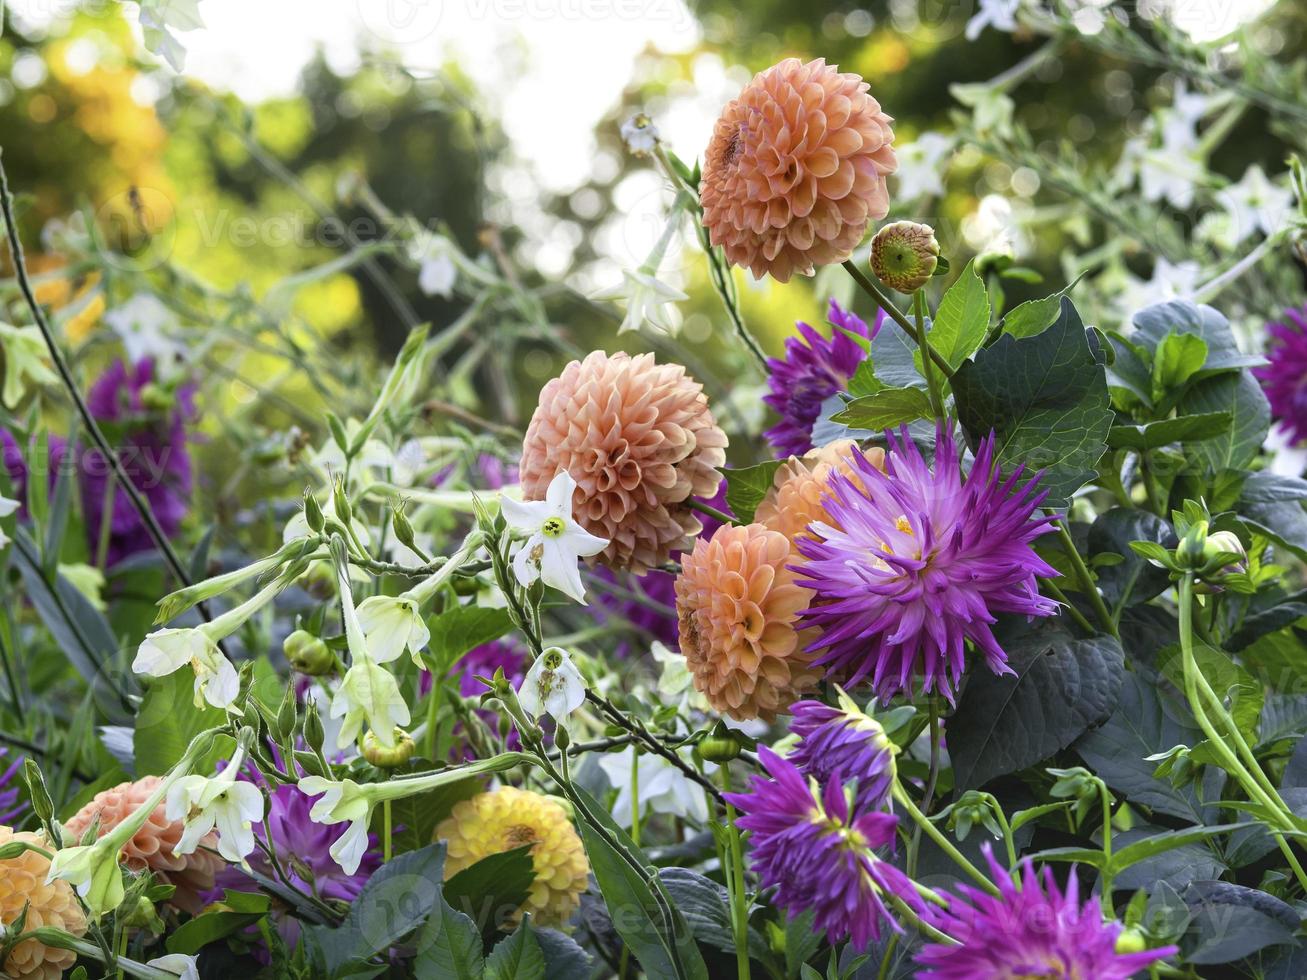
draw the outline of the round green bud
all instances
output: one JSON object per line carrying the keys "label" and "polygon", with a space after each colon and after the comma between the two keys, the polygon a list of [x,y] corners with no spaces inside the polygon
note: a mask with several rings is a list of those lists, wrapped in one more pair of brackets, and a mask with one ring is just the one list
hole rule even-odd
{"label": "round green bud", "polygon": [[337,659],[322,639],[304,630],[296,630],[287,637],[283,644],[283,650],[290,665],[296,672],[312,676],[320,676],[331,672],[335,665]]}
{"label": "round green bud", "polygon": [[717,763],[725,763],[737,758],[741,754],[742,745],[737,736],[731,731],[713,733],[696,743],[693,752],[701,761]]}
{"label": "round green bud", "polygon": [[907,294],[911,294],[926,285],[935,273],[939,260],[940,249],[931,226],[908,221],[898,221],[882,227],[872,239],[870,268],[882,282],[894,289]]}
{"label": "round green bud", "polygon": [[1127,955],[1142,952],[1149,947],[1146,938],[1138,929],[1128,928],[1122,931],[1115,944],[1115,952],[1120,955]]}
{"label": "round green bud", "polygon": [[362,755],[373,766],[384,769],[392,769],[403,765],[411,759],[415,750],[415,744],[411,736],[401,728],[395,727],[394,732],[394,745],[388,748],[382,745],[373,731],[368,731],[362,741]]}

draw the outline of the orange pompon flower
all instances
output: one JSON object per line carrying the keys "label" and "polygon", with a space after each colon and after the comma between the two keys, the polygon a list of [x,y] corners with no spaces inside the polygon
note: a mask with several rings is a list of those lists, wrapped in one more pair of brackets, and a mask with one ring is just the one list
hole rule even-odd
{"label": "orange pompon flower", "polygon": [[[214,831],[202,838],[194,853],[183,855],[173,853],[183,834],[183,821],[169,821],[165,814],[165,805],[161,802],[123,849],[120,860],[123,866],[134,871],[152,870],[161,881],[175,886],[176,890],[170,901],[174,906],[197,915],[203,905],[201,894],[213,889],[215,876],[225,865],[225,861],[216,853],[217,835]],[[96,837],[101,837],[140,807],[158,786],[159,776],[147,776],[135,782],[126,782],[99,793],[65,824],[66,837],[76,843],[98,817],[99,827]]]}
{"label": "orange pompon flower", "polygon": [[[791,456],[776,470],[772,486],[757,507],[755,519],[769,529],[782,533],[791,543],[795,561],[803,561],[797,550],[797,543],[801,538],[814,536],[807,530],[810,524],[817,521],[831,523],[824,504],[830,493],[828,484],[831,473],[837,471],[860,484],[848,457],[858,444],[853,439],[842,439],[812,450],[802,456]],[[883,472],[885,453],[880,447],[864,451],[867,460]]]}
{"label": "orange pompon flower", "polygon": [[840,72],[820,59],[804,64],[792,57],[758,74],[722,112],[706,151],[701,187],[704,226],[732,264],[748,267],[758,279],[765,273],[784,283],[795,273],[811,275],[815,267],[845,261],[861,241],[871,221],[886,217],[889,207],[886,177],[897,169],[891,122],[859,75]]}
{"label": "orange pompon flower", "polygon": [[574,517],[585,531],[611,541],[597,559],[613,568],[630,569],[640,574],[668,560],[673,551],[687,549],[703,526],[685,502],[692,496],[712,497],[719,488],[727,438],[710,411],[702,387],[678,364],[657,365],[652,354],[632,355],[594,351],[582,361],[573,361],[543,388],[524,441],[520,472],[524,500],[542,500],[555,474],[565,469],[577,483],[573,501]]}
{"label": "orange pompon flower", "polygon": [[[27,906],[26,931],[42,928],[59,928],[79,938],[86,933],[87,922],[70,884],[63,880],[45,883],[51,861],[37,852],[29,850],[15,857],[0,860],[0,924],[12,924]],[[30,937],[15,945],[0,964],[0,975],[17,980],[58,980],[78,960],[75,952],[48,946]],[[0,824],[0,847],[17,842],[25,842],[43,850],[50,850],[50,842],[41,834],[16,832]]]}
{"label": "orange pompon flower", "polygon": [[817,681],[821,672],[810,668],[811,656],[804,652],[805,639],[796,629],[797,615],[809,605],[812,591],[795,584],[796,574],[787,567],[791,560],[791,542],[782,534],[756,523],[742,526],[722,526],[708,542],[701,539],[684,559],[676,584],[680,647],[697,687],[715,709],[740,721],[760,717],[771,720]]}

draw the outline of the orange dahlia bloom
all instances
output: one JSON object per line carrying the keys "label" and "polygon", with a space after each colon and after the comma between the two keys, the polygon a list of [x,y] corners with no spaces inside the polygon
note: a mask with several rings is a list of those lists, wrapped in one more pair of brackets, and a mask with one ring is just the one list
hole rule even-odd
{"label": "orange dahlia bloom", "polygon": [[524,500],[542,500],[553,477],[565,469],[577,483],[573,504],[575,520],[588,532],[611,541],[598,557],[605,565],[642,573],[668,560],[672,552],[688,548],[703,526],[685,503],[690,496],[712,497],[719,488],[727,438],[711,413],[701,387],[679,364],[657,365],[652,354],[632,355],[594,351],[582,361],[573,361],[543,388],[524,441],[520,472]]}
{"label": "orange dahlia bloom", "polygon": [[[173,851],[180,841],[184,822],[167,820],[164,803],[160,802],[145,823],[121,851],[120,861],[127,869],[139,872],[149,869],[163,882],[174,885],[176,890],[169,902],[195,915],[204,906],[199,895],[213,889],[215,874],[225,866],[225,861],[216,853],[217,835],[214,831],[202,838],[196,851],[186,855],[174,855]],[[135,782],[126,782],[99,793],[65,824],[67,838],[77,842],[98,817],[99,823],[97,837],[101,837],[140,807],[158,786],[159,776],[147,776]]]}
{"label": "orange dahlia bloom", "polygon": [[676,581],[680,647],[697,687],[715,709],[738,720],[760,717],[769,720],[782,711],[821,676],[810,666],[811,656],[803,651],[807,641],[796,629],[798,614],[808,606],[812,591],[795,584],[796,574],[787,567],[791,560],[791,542],[782,534],[756,523],[742,526],[723,526],[707,541],[700,539],[692,552],[682,558],[682,570]]}
{"label": "orange dahlia bloom", "polygon": [[758,74],[722,112],[706,151],[701,187],[704,226],[732,264],[748,267],[758,279],[765,273],[784,283],[795,273],[811,274],[816,266],[845,261],[861,241],[870,222],[885,217],[889,208],[886,178],[897,169],[891,122],[859,75],[840,72],[820,59],[804,64],[792,57]]}
{"label": "orange dahlia bloom", "polygon": [[[791,543],[796,562],[803,560],[797,550],[797,542],[804,537],[812,537],[807,528],[814,521],[831,523],[824,504],[830,493],[828,484],[831,473],[837,470],[861,485],[849,460],[849,453],[858,445],[853,439],[842,439],[812,450],[802,456],[790,456],[776,471],[772,486],[757,507],[755,519],[769,529],[782,533]],[[880,447],[863,452],[867,459],[883,473],[885,453]]]}
{"label": "orange dahlia bloom", "polygon": [[[87,923],[72,887],[62,879],[46,884],[50,861],[40,854],[29,850],[16,857],[0,860],[0,923],[11,924],[27,906],[26,931],[41,928],[58,928],[78,937],[85,935]],[[0,965],[0,975],[17,980],[57,980],[76,963],[77,954],[72,951],[50,947],[30,937],[15,945]],[[0,825],[0,847],[20,840],[49,851],[51,843],[42,835],[15,831]]]}

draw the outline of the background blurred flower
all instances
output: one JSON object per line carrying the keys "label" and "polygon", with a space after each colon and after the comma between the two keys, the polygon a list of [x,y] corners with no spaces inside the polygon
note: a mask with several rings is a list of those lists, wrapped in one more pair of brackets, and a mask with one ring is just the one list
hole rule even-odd
{"label": "background blurred flower", "polygon": [[1270,363],[1253,369],[1254,375],[1261,381],[1275,417],[1291,440],[1296,443],[1307,441],[1307,306],[1284,311],[1285,322],[1272,322],[1265,327],[1270,338],[1266,353]]}
{"label": "background blurred flower", "polygon": [[765,435],[780,456],[799,456],[813,449],[812,430],[828,399],[845,389],[856,368],[867,356],[866,351],[849,334],[869,339],[877,334],[884,320],[885,313],[879,310],[874,325],[870,327],[858,316],[841,308],[833,299],[829,301],[827,317],[833,328],[830,338],[803,321],[795,325],[801,336],[787,338],[783,358],[768,358],[770,393],[762,400],[780,416],[780,422],[766,431]]}
{"label": "background blurred flower", "polygon": [[[19,773],[23,765],[23,759],[17,758],[0,773],[0,825],[13,826],[20,822],[28,809],[27,804],[22,800]],[[0,765],[2,767],[8,754],[6,749],[0,747]]]}
{"label": "background blurred flower", "polygon": [[[195,915],[203,905],[203,896],[213,888],[215,874],[226,865],[216,852],[217,834],[212,832],[201,839],[196,852],[185,855],[173,854],[183,835],[183,822],[168,820],[164,802],[160,801],[141,828],[124,847],[119,862],[130,870],[139,872],[149,869],[163,882],[177,887],[170,903]],[[159,785],[159,777],[150,775],[134,782],[126,782],[101,792],[65,823],[67,836],[76,843],[98,818],[97,839],[104,836],[143,804]]]}
{"label": "background blurred flower", "polygon": [[818,678],[795,628],[800,611],[808,604],[812,593],[796,584],[796,574],[787,567],[790,557],[790,540],[758,524],[722,527],[707,541],[700,539],[691,554],[682,557],[682,570],[676,582],[680,648],[695,679],[695,686],[717,710],[738,720],[774,717]]}
{"label": "background blurred flower", "polygon": [[760,73],[724,109],[705,152],[701,192],[703,219],[713,245],[722,247],[730,263],[749,268],[757,279],[767,274],[784,283],[795,273],[811,274],[816,266],[844,262],[861,241],[870,222],[885,217],[890,207],[886,179],[896,168],[891,119],[868,93],[868,84],[855,74],[840,72],[820,59],[806,63],[792,57]]}
{"label": "background blurred flower", "polygon": [[916,975],[924,980],[974,980],[979,977],[1024,976],[1092,977],[1096,980],[1127,980],[1157,961],[1178,952],[1176,946],[1125,954],[1116,952],[1116,943],[1124,928],[1119,921],[1104,922],[1100,900],[1091,895],[1081,905],[1076,872],[1072,867],[1065,894],[1059,889],[1049,866],[1037,875],[1030,860],[1022,862],[1021,886],[1014,883],[1008,871],[995,860],[988,844],[982,845],[1000,894],[996,897],[969,885],[959,884],[957,896],[944,892],[948,907],[928,906],[922,917],[961,944],[928,943],[916,954],[917,963],[924,969]]}
{"label": "background blurred flower", "polygon": [[[39,853],[28,850],[13,858],[0,860],[0,924],[10,925],[27,909],[26,929],[44,927],[61,929],[77,937],[85,935],[87,923],[72,887],[63,879],[45,883],[51,862]],[[25,939],[13,947],[0,965],[4,976],[13,980],[58,980],[76,963],[77,955],[74,951],[49,947],[35,939]],[[50,843],[44,836],[32,833],[16,833],[7,826],[0,826],[0,846],[19,841],[47,850]]]}
{"label": "background blurred flower", "polygon": [[529,845],[535,876],[527,900],[513,919],[529,911],[534,922],[543,926],[564,927],[579,904],[579,896],[587,888],[589,868],[582,843],[560,803],[536,793],[507,786],[459,802],[436,829],[435,839],[448,842],[444,870],[446,880],[485,857]]}
{"label": "background blurred flower", "polygon": [[605,564],[642,573],[668,560],[673,551],[686,549],[702,525],[684,501],[691,496],[705,496],[719,489],[727,439],[710,411],[701,385],[688,376],[681,365],[658,365],[651,354],[635,356],[594,351],[582,361],[573,361],[543,388],[524,441],[520,480],[526,500],[541,500],[557,472],[568,471],[578,486],[574,507],[575,519],[586,531],[610,541],[600,558]]}
{"label": "background blurred flower", "polygon": [[814,662],[853,684],[869,675],[881,700],[913,689],[913,676],[920,673],[924,692],[939,691],[951,699],[964,670],[966,641],[972,642],[994,672],[1007,673],[1006,656],[989,629],[1001,611],[1029,616],[1053,616],[1058,606],[1039,594],[1036,577],[1058,575],[1031,547],[1054,518],[1036,515],[1045,494],[1036,491],[1037,476],[1016,490],[1022,467],[1003,482],[994,458],[993,435],[982,441],[968,476],[962,476],[961,455],[947,426],[938,428],[933,473],[905,430],[891,440],[884,473],[860,452],[852,456],[857,482],[837,472],[831,476],[832,495],[825,506],[833,522],[814,526],[817,537],[798,542],[807,563],[801,567],[800,583],[816,592],[812,604],[802,615],[804,625],[818,627],[821,635],[808,649],[821,652]]}

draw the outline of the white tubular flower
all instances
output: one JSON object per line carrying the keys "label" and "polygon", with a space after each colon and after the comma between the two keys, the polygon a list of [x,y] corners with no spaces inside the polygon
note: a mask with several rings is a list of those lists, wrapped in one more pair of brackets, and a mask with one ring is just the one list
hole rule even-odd
{"label": "white tubular flower", "polygon": [[17,327],[0,321],[0,348],[3,352],[3,385],[0,391],[0,399],[6,407],[14,408],[26,392],[25,377],[36,385],[49,385],[57,383],[58,379],[47,364],[49,354],[42,335],[37,327]]}
{"label": "white tubular flower", "polygon": [[254,784],[236,779],[246,752],[242,746],[220,774],[215,777],[192,775],[181,778],[171,787],[166,797],[166,816],[170,821],[184,820],[184,831],[173,854],[181,855],[193,853],[202,839],[216,827],[219,835],[218,851],[229,862],[242,864],[255,847],[252,825],[263,820],[264,812],[263,796]]}
{"label": "white tubular flower", "polygon": [[[646,753],[639,755],[634,783],[638,790],[640,811],[674,815],[700,823],[708,820],[707,798],[703,788],[686,777],[684,773],[661,756]],[[619,824],[625,826],[631,822],[633,793],[632,764],[633,747],[628,746],[623,752],[602,754],[599,764],[618,793],[610,815]]]}
{"label": "white tubular flower", "polygon": [[146,965],[167,973],[173,974],[184,980],[200,980],[197,962],[197,957],[184,954],[170,954],[147,961]]}
{"label": "white tubular flower", "polygon": [[98,917],[117,908],[123,901],[125,889],[119,864],[120,843],[112,847],[101,846],[105,837],[95,844],[60,848],[52,857],[46,884],[61,878],[69,882],[94,916]]}
{"label": "white tubular flower", "polygon": [[980,9],[968,22],[965,29],[965,35],[968,41],[975,41],[987,26],[1002,32],[1011,33],[1017,28],[1016,15],[1020,5],[1020,0],[980,0]]}
{"label": "white tubular flower", "polygon": [[190,664],[194,672],[194,702],[197,708],[206,702],[215,707],[228,709],[239,694],[239,676],[232,664],[224,657],[215,642],[203,628],[165,628],[148,634],[138,649],[132,668],[135,673],[155,677],[167,676]]}
{"label": "white tubular flower", "polygon": [[558,647],[549,647],[535,660],[525,676],[517,692],[519,703],[532,717],[537,719],[546,714],[550,715],[558,721],[563,721],[584,702],[587,688],[584,679],[566,651]]}
{"label": "white tubular flower", "polygon": [[414,661],[421,665],[419,651],[425,647],[431,636],[417,602],[405,595],[395,597],[385,596],[373,596],[362,601],[357,608],[357,614],[370,658],[378,664],[388,663],[398,658],[407,651],[411,652]]}
{"label": "white tubular flower", "polygon": [[351,780],[336,781],[316,776],[308,776],[300,779],[297,786],[308,796],[323,796],[312,805],[309,818],[314,822],[326,825],[349,823],[347,829],[330,847],[329,854],[348,875],[355,874],[368,848],[368,830],[375,801],[365,788]]}
{"label": "white tubular flower", "polygon": [[331,702],[330,718],[343,720],[337,738],[337,747],[344,750],[357,740],[365,722],[382,746],[389,748],[394,746],[394,728],[406,726],[410,721],[410,712],[394,677],[383,667],[364,657],[356,661],[347,671]]}
{"label": "white tubular flower", "polygon": [[633,116],[623,123],[620,129],[621,136],[629,151],[637,157],[646,157],[654,152],[660,140],[659,131],[649,116],[642,112]]}
{"label": "white tubular flower", "polygon": [[609,541],[584,531],[573,519],[572,501],[577,484],[565,469],[555,476],[547,489],[545,501],[522,502],[501,494],[502,511],[510,527],[526,538],[513,559],[514,572],[519,582],[527,588],[539,579],[581,603],[585,603],[585,592],[577,566],[579,558],[593,556],[608,546]]}
{"label": "white tubular flower", "polygon": [[186,353],[187,347],[176,339],[173,335],[178,326],[176,318],[157,297],[149,293],[137,293],[122,305],[105,312],[103,319],[118,335],[123,345],[129,363],[135,363],[147,357],[154,358],[157,365],[163,366],[170,365]]}
{"label": "white tubular flower", "polygon": [[198,0],[141,0],[139,18],[147,47],[154,53],[164,58],[175,71],[181,72],[185,64],[186,50],[172,32],[186,32],[204,27],[198,9]]}
{"label": "white tubular flower", "polygon": [[[17,500],[12,500],[0,495],[0,518],[6,518],[14,514],[20,508],[20,504]],[[10,540],[1,526],[0,529],[0,550],[7,546]]]}
{"label": "white tubular flower", "polygon": [[622,283],[596,293],[594,299],[604,301],[624,301],[627,309],[618,332],[638,330],[646,322],[660,335],[675,336],[679,326],[679,315],[671,304],[689,299],[685,293],[661,281],[657,276],[665,254],[683,219],[683,211],[675,210],[668,218],[663,231],[643,264],[635,271],[624,271]]}

